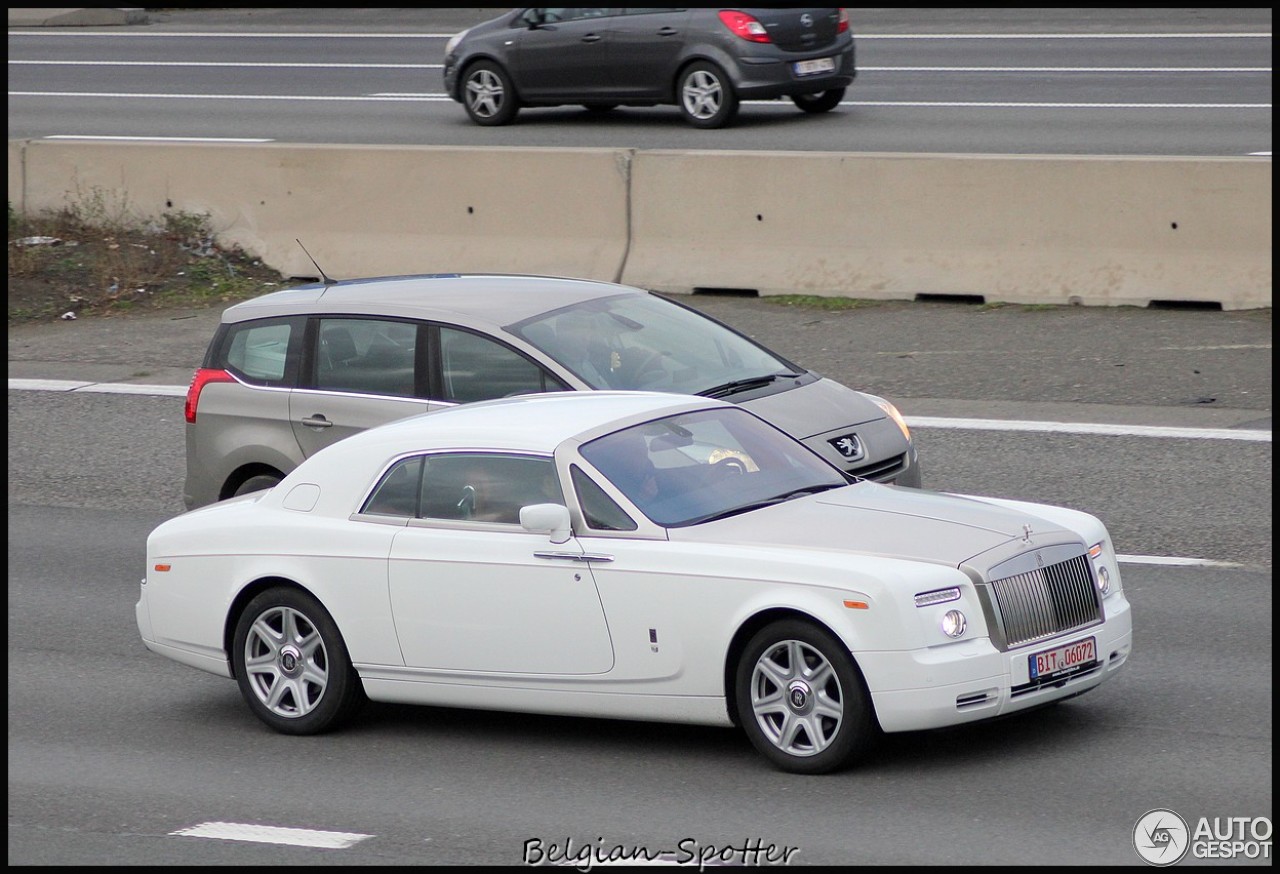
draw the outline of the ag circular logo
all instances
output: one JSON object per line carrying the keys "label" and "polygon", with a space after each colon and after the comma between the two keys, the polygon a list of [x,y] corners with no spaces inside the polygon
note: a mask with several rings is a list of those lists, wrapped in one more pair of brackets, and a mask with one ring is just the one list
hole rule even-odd
{"label": "ag circular logo", "polygon": [[1134,848],[1142,859],[1151,865],[1166,866],[1179,862],[1187,853],[1191,836],[1185,820],[1175,812],[1165,809],[1153,809],[1142,816],[1135,824],[1133,838]]}

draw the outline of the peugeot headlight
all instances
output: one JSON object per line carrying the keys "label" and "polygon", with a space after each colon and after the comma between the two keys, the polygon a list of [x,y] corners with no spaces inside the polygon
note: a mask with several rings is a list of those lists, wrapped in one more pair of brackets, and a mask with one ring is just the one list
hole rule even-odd
{"label": "peugeot headlight", "polygon": [[905,439],[910,443],[911,437],[908,425],[896,406],[884,398],[872,395],[868,395],[886,414],[899,428]]}

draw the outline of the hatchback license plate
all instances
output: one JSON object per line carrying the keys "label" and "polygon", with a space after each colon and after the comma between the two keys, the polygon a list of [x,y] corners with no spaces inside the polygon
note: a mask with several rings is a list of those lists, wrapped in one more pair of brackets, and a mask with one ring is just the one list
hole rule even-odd
{"label": "hatchback license plate", "polygon": [[1033,680],[1049,678],[1062,673],[1067,673],[1096,661],[1096,639],[1091,637],[1080,641],[1028,656],[1030,678]]}
{"label": "hatchback license plate", "polygon": [[809,76],[832,72],[835,68],[835,64],[833,58],[821,58],[796,62],[793,65],[795,74],[800,77]]}

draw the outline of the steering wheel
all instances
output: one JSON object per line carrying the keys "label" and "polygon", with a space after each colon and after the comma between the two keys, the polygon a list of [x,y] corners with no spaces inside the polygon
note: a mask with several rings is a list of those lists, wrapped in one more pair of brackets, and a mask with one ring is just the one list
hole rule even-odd
{"label": "steering wheel", "polygon": [[730,456],[721,459],[713,463],[712,468],[721,476],[737,476],[747,473],[747,468],[745,464],[741,459]]}

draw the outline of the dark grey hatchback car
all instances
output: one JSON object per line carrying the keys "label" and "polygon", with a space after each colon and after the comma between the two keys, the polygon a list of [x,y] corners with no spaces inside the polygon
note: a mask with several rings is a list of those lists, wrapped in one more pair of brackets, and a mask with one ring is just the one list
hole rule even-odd
{"label": "dark grey hatchback car", "polygon": [[805,8],[780,6],[743,8],[615,8],[581,7],[516,9],[457,34],[447,44],[444,65],[445,89],[478,125],[510,124],[521,107],[579,104],[592,111],[607,111],[620,106],[676,105],[689,123],[699,128],[720,128],[734,121],[742,100],[790,98],[799,109],[809,113],[825,113],[838,105],[856,74],[853,41],[845,8]]}

